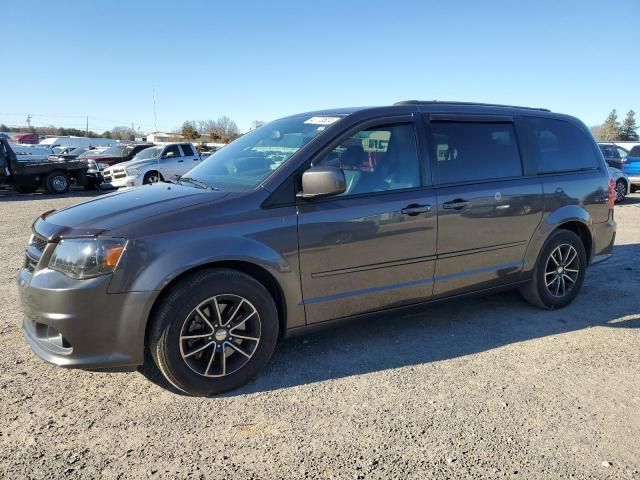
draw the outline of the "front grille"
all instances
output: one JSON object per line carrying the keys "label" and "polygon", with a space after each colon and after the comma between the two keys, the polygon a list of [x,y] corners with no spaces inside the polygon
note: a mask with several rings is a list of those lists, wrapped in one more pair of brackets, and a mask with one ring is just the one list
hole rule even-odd
{"label": "front grille", "polygon": [[115,179],[116,178],[125,178],[126,176],[126,175],[123,171],[122,173],[118,172],[113,175]]}
{"label": "front grille", "polygon": [[107,183],[111,182],[112,178],[111,176],[103,176],[103,178],[104,182],[108,182]]}
{"label": "front grille", "polygon": [[46,247],[47,244],[47,240],[37,235],[32,236],[32,241],[31,243],[38,251],[43,252]]}
{"label": "front grille", "polygon": [[34,272],[43,253],[48,243],[46,239],[36,234],[34,234],[31,238],[30,242],[27,247],[26,250],[24,268],[30,272]]}

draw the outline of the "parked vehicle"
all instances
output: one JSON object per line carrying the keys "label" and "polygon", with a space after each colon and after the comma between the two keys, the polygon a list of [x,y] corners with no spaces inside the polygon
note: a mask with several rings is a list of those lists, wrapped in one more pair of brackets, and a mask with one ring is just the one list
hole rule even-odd
{"label": "parked vehicle", "polygon": [[65,147],[51,155],[47,158],[51,161],[63,161],[75,159],[90,149],[86,147]]}
{"label": "parked vehicle", "polygon": [[626,159],[626,161],[622,166],[621,170],[627,175],[631,184],[630,191],[635,192],[640,189],[640,146],[634,146],[630,151]]}
{"label": "parked vehicle", "polygon": [[606,162],[610,166],[617,169],[621,169],[626,160],[629,152],[625,149],[614,144],[610,143],[598,143],[599,147],[602,152]]}
{"label": "parked vehicle", "polygon": [[92,158],[98,164],[100,171],[112,165],[132,160],[139,152],[153,146],[153,144],[145,143],[137,143],[133,144],[121,144],[110,147],[102,152],[101,154]]}
{"label": "parked vehicle", "polygon": [[11,138],[12,142],[16,143],[25,144],[38,144],[40,140],[37,134],[33,133],[21,133],[23,134],[18,134]]}
{"label": "parked vehicle", "polygon": [[103,171],[104,182],[102,187],[106,189],[138,186],[163,181],[177,175],[182,175],[195,166],[200,162],[200,157],[192,143],[174,143],[160,146],[149,147],[138,153],[131,161],[117,164]]}
{"label": "parked vehicle", "polygon": [[53,153],[52,149],[46,146],[27,144],[16,144],[9,140],[9,143],[18,160],[32,162],[43,162],[48,161],[48,159]]}
{"label": "parked vehicle", "polygon": [[88,147],[86,148],[101,146],[109,146],[116,145],[117,141],[112,139],[97,137],[93,138],[89,137],[82,137],[65,136],[61,137],[48,137],[43,139],[39,144],[53,148],[58,146],[69,147]]}
{"label": "parked vehicle", "polygon": [[608,167],[609,174],[615,183],[616,203],[622,203],[625,199],[627,195],[631,193],[631,183],[629,177],[622,171],[616,168]]}
{"label": "parked vehicle", "polygon": [[543,309],[563,308],[577,297],[589,266],[611,255],[616,229],[613,213],[615,190],[600,151],[583,122],[544,109],[440,102],[406,102],[387,107],[322,111],[286,117],[251,131],[202,162],[176,181],[122,191],[38,217],[18,280],[26,340],[37,356],[63,367],[95,369],[133,369],[145,362],[145,351],[149,352],[147,367],[158,370],[176,387],[194,396],[215,394],[243,385],[269,362],[278,338],[346,318],[468,294],[519,288],[527,301]]}
{"label": "parked vehicle", "polygon": [[45,188],[49,193],[56,194],[66,193],[69,189],[72,182],[82,186],[86,185],[85,173],[88,167],[80,161],[69,161],[51,162],[45,159],[35,159],[28,155],[16,155],[10,143],[0,138],[0,186],[11,186],[21,193],[33,193],[40,187]]}
{"label": "parked vehicle", "polygon": [[107,150],[109,147],[96,147],[96,148],[89,150],[85,151],[85,152],[78,156],[78,159],[82,159],[93,158],[100,156],[103,152]]}

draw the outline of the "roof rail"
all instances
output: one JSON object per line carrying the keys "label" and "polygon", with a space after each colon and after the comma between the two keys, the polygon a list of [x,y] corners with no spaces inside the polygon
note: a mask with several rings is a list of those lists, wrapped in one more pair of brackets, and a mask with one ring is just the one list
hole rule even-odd
{"label": "roof rail", "polygon": [[499,104],[495,104],[472,102],[450,101],[445,101],[433,100],[429,101],[411,100],[407,100],[394,103],[394,105],[434,105],[438,104],[447,105],[474,106],[484,106],[493,107],[512,108],[523,109],[541,111],[550,112],[551,110],[544,108],[528,107],[508,105]]}

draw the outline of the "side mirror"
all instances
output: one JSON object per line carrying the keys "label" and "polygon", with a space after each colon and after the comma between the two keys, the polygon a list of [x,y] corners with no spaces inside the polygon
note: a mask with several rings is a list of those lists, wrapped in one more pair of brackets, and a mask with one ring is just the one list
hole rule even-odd
{"label": "side mirror", "polygon": [[317,166],[311,168],[303,173],[302,178],[302,191],[297,194],[297,197],[307,199],[340,194],[346,191],[346,181],[344,173],[341,168],[330,166]]}
{"label": "side mirror", "polygon": [[168,151],[170,152],[166,152],[162,157],[163,158],[170,158],[175,156],[175,153],[172,151]]}

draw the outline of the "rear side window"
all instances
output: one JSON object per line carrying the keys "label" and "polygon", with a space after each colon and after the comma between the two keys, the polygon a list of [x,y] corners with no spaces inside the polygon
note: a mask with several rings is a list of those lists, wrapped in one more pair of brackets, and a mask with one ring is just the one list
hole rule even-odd
{"label": "rear side window", "polygon": [[560,120],[540,118],[530,118],[525,121],[531,130],[533,145],[533,152],[537,162],[539,173],[550,173],[574,171],[599,168],[600,163],[593,148],[592,141],[582,130],[572,123]]}
{"label": "rear side window", "polygon": [[191,146],[187,144],[183,144],[181,145],[184,155],[184,156],[188,157],[189,156],[194,156],[194,154],[193,150]]}
{"label": "rear side window", "polygon": [[632,157],[640,157],[640,146],[634,146],[630,151],[628,155]]}
{"label": "rear side window", "polygon": [[435,181],[440,184],[460,182],[478,181],[522,176],[522,166],[513,125],[509,123],[449,122],[431,122],[431,158],[435,159]]}

